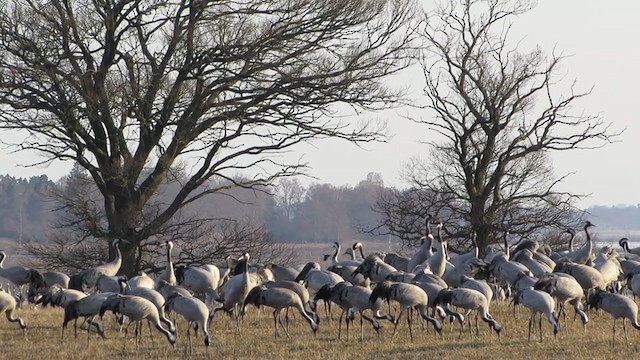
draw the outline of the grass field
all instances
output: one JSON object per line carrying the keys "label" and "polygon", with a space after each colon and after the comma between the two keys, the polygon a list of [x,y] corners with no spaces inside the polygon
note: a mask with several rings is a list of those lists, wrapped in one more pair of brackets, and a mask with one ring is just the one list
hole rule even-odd
{"label": "grass field", "polygon": [[[537,332],[531,342],[526,341],[529,313],[522,307],[518,319],[514,318],[513,311],[506,303],[492,303],[492,315],[504,325],[500,338],[489,334],[489,327],[482,323],[480,336],[469,337],[468,331],[460,340],[457,324],[446,324],[441,336],[436,335],[429,324],[423,331],[421,323],[414,324],[414,342],[410,341],[405,319],[400,323],[398,335],[391,340],[392,324],[385,321],[379,338],[369,324],[365,322],[365,340],[359,342],[359,320],[347,341],[343,328],[343,339],[337,340],[337,320],[329,322],[323,317],[318,335],[314,337],[307,323],[297,315],[290,326],[291,340],[284,336],[274,340],[271,313],[267,308],[258,313],[254,307],[250,309],[244,321],[241,335],[235,335],[232,318],[218,314],[210,327],[212,342],[209,350],[204,347],[202,337],[193,340],[193,353],[190,357],[196,359],[450,359],[574,359],[639,358],[640,332],[628,325],[630,347],[625,344],[620,320],[615,351],[611,349],[611,317],[606,313],[590,311],[590,322],[585,333],[579,319],[574,321],[572,311],[568,317],[568,327],[563,326],[555,341],[547,321],[543,323],[544,343],[539,343]],[[142,341],[136,349],[132,326],[124,352],[123,347],[124,332],[120,334],[110,315],[105,316],[106,341],[93,333],[87,338],[87,332],[79,330],[78,339],[73,338],[73,323],[66,329],[64,342],[59,341],[63,313],[61,309],[33,308],[27,305],[17,312],[30,325],[25,336],[16,324],[1,320],[0,325],[1,359],[144,359],[174,359],[185,358],[185,323],[178,321],[178,339],[175,347],[169,346],[165,337],[154,329],[153,344],[145,325]]]}

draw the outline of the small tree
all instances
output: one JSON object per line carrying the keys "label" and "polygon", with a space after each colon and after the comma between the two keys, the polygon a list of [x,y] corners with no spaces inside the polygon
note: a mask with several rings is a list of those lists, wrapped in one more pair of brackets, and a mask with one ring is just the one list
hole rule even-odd
{"label": "small tree", "polygon": [[430,14],[424,36],[427,45],[424,52],[423,68],[426,81],[425,93],[429,101],[425,108],[431,111],[429,115],[417,120],[439,135],[436,140],[427,141],[431,149],[428,161],[414,159],[409,164],[406,176],[413,188],[428,196],[420,206],[408,207],[407,193],[399,192],[381,200],[378,208],[386,214],[389,229],[404,229],[406,224],[420,224],[423,233],[423,221],[417,220],[428,212],[444,219],[450,236],[468,239],[474,231],[481,249],[496,240],[498,232],[508,231],[525,237],[552,227],[564,227],[573,218],[574,201],[582,195],[557,190],[565,176],[555,176],[548,153],[552,151],[563,151],[602,146],[617,134],[609,132],[609,125],[597,116],[577,114],[572,109],[590,92],[577,92],[573,85],[566,96],[557,96],[555,91],[558,68],[563,57],[552,53],[548,58],[539,47],[529,52],[518,51],[519,44],[512,41],[510,34],[513,19],[531,9],[532,3],[527,1],[467,0],[460,2],[449,2]]}

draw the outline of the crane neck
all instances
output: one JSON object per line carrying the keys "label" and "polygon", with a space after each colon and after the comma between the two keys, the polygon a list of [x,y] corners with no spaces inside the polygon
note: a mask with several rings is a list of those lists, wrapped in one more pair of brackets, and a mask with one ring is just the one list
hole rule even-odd
{"label": "crane neck", "polygon": [[0,251],[0,269],[1,269],[5,268],[3,266],[4,261],[6,257],[6,253],[2,251],[1,253]]}

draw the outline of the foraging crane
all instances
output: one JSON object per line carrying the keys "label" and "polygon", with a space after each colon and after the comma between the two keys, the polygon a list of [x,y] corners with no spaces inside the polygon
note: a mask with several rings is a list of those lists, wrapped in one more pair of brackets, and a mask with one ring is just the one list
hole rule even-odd
{"label": "foraging crane", "polygon": [[168,284],[166,281],[162,280],[157,284],[156,291],[162,295],[165,300],[175,294],[180,294],[187,297],[192,296],[192,293],[188,290],[181,286],[173,285]]}
{"label": "foraging crane", "polygon": [[41,295],[43,295],[47,292],[54,287],[63,288],[68,288],[69,280],[70,280],[69,276],[61,272],[53,271],[48,271],[41,274],[44,280],[44,284],[42,286],[38,286],[38,282],[31,282],[27,290],[27,297],[30,302],[35,303]]}
{"label": "foraging crane", "polygon": [[[354,312],[360,313],[361,342],[363,339],[363,320],[369,321],[372,325],[375,331],[379,334],[380,325],[376,319],[386,319],[394,323],[394,319],[391,315],[379,313],[383,303],[382,299],[378,299],[375,303],[370,303],[369,300],[372,292],[370,289],[359,286],[355,286],[351,285],[346,282],[342,282],[335,285],[325,285],[318,291],[314,299],[315,304],[319,300],[335,302],[342,310],[340,317],[338,331],[338,338],[340,338],[341,325],[343,316],[346,314],[347,337],[349,337],[349,325],[354,319]],[[373,317],[366,316],[363,311],[371,309],[373,313]]]}
{"label": "foraging crane", "polygon": [[531,314],[528,329],[528,341],[530,341],[532,331],[535,326],[535,318],[536,314],[540,314],[539,326],[540,336],[540,342],[543,342],[542,327],[542,315],[544,315],[552,326],[554,337],[557,336],[559,329],[556,317],[554,313],[555,303],[551,295],[546,292],[528,288],[519,291],[514,297],[513,301],[514,305],[522,304],[530,310]]}
{"label": "foraging crane", "polygon": [[99,311],[99,315],[101,319],[106,311],[111,311],[115,314],[120,314],[126,316],[130,322],[125,328],[125,334],[123,348],[123,352],[126,345],[126,340],[128,333],[128,328],[132,323],[136,323],[135,330],[136,345],[138,344],[142,331],[142,320],[147,320],[150,325],[153,324],[157,330],[165,335],[170,344],[174,344],[176,340],[175,336],[168,330],[164,328],[160,322],[159,312],[156,306],[150,301],[140,296],[116,294],[110,297],[103,302]]}
{"label": "foraging crane", "polygon": [[16,309],[16,301],[14,297],[4,291],[0,291],[0,313],[5,313],[6,317],[9,322],[17,322],[23,331],[23,332],[27,329],[27,325],[25,323],[22,319],[18,317],[14,317],[14,313]]}
{"label": "foraging crane", "polygon": [[[404,312],[409,308],[414,308],[418,311],[422,318],[432,323],[435,329],[439,334],[442,330],[442,324],[436,319],[428,315],[429,302],[427,293],[417,285],[404,283],[396,283],[388,281],[384,281],[377,284],[370,296],[369,301],[372,305],[380,298],[398,302],[400,305],[400,312],[395,320],[394,331],[392,337],[396,334],[398,324]],[[413,341],[411,322],[411,317],[407,315],[410,337]]]}
{"label": "foraging crane", "polygon": [[467,261],[461,264],[456,266],[450,270],[446,271],[442,278],[450,287],[458,287],[460,283],[460,279],[464,276],[472,277],[481,272],[485,272],[488,268],[489,264],[488,264],[483,260],[479,258],[472,258]]}
{"label": "foraging crane", "polygon": [[[489,301],[483,294],[476,290],[465,288],[457,288],[453,289],[444,289],[440,292],[435,301],[435,305],[442,305],[444,310],[447,314],[457,318],[461,326],[460,336],[462,336],[465,318],[468,318],[469,313],[473,310],[476,310],[483,320],[491,326],[498,336],[502,330],[502,326],[493,318],[489,312]],[[449,304],[466,310],[465,315],[452,311],[448,306]]]}
{"label": "foraging crane", "polygon": [[153,289],[146,287],[131,287],[128,281],[124,279],[119,281],[120,289],[120,293],[124,295],[133,295],[141,297],[151,301],[158,310],[159,316],[159,321],[167,325],[170,332],[175,333],[175,324],[166,317],[165,312],[163,306],[166,300],[159,292]]}
{"label": "foraging crane", "polygon": [[252,304],[256,306],[267,306],[273,308],[274,328],[274,337],[278,337],[278,323],[281,326],[288,338],[290,338],[288,331],[282,322],[281,315],[282,309],[290,307],[297,309],[302,316],[307,320],[315,336],[318,329],[318,325],[313,319],[305,310],[300,297],[293,291],[286,288],[276,288],[278,287],[269,288],[262,286],[257,286],[251,290],[244,301],[243,305],[245,308],[247,304]]}
{"label": "foraging crane", "polygon": [[210,344],[210,335],[208,330],[210,318],[210,314],[206,305],[200,300],[194,297],[188,296],[184,296],[180,294],[174,294],[169,297],[163,307],[168,311],[173,311],[182,316],[187,322],[187,339],[189,351],[192,352],[192,346],[190,334],[191,327],[196,327],[201,328],[204,334],[204,344],[207,348]]}
{"label": "foraging crane", "polygon": [[[99,335],[104,338],[104,329],[101,323],[94,320],[95,317],[99,314],[101,306],[107,299],[116,294],[114,293],[94,293],[75,301],[70,302],[64,309],[64,318],[61,331],[61,341],[64,337],[64,331],[68,323],[72,320],[74,320],[74,336],[77,337],[77,319],[80,317],[84,317],[86,322],[96,327]],[[88,338],[89,337],[91,326],[88,326],[87,331]]]}
{"label": "foraging crane", "polygon": [[610,314],[613,318],[613,323],[612,332],[613,336],[612,343],[612,348],[615,348],[615,334],[616,330],[615,325],[617,319],[622,318],[623,320],[623,328],[626,342],[628,346],[629,344],[626,327],[626,320],[629,319],[633,327],[640,330],[640,325],[637,318],[638,308],[637,304],[631,299],[621,294],[609,293],[603,290],[599,290],[591,296],[587,303],[590,308],[601,309]]}
{"label": "foraging crane", "polygon": [[46,307],[49,303],[52,307],[60,307],[64,308],[70,303],[82,299],[88,295],[78,290],[62,288],[58,286],[54,286],[47,291],[43,296],[36,300],[35,304],[41,304]]}
{"label": "foraging crane", "polygon": [[354,276],[358,274],[363,274],[367,278],[371,279],[371,282],[378,283],[386,280],[388,276],[399,271],[394,267],[381,260],[377,254],[371,254],[357,267],[352,274]]}
{"label": "foraging crane", "polygon": [[6,268],[2,265],[7,256],[4,251],[0,251],[0,277],[4,278],[9,281],[19,289],[21,299],[24,299],[23,292],[23,285],[32,284],[36,288],[41,288],[45,287],[45,283],[43,275],[39,272],[37,270],[21,266],[15,266]]}
{"label": "foraging crane", "polygon": [[553,273],[543,275],[534,285],[534,290],[541,290],[546,292],[557,299],[559,305],[558,316],[561,312],[566,319],[564,308],[567,302],[573,306],[576,313],[580,315],[582,323],[585,327],[589,320],[582,306],[582,301],[584,297],[583,289],[575,278],[569,274],[553,272]]}
{"label": "foraging crane", "polygon": [[260,285],[266,281],[273,280],[271,272],[260,271],[255,273],[249,273],[248,268],[248,262],[250,258],[250,254],[246,253],[238,259],[238,265],[235,269],[242,269],[241,273],[233,276],[223,285],[222,292],[222,306],[214,309],[212,317],[219,311],[224,310],[228,312],[233,312],[236,322],[236,330],[240,332],[240,320],[242,305],[250,291],[256,286]]}

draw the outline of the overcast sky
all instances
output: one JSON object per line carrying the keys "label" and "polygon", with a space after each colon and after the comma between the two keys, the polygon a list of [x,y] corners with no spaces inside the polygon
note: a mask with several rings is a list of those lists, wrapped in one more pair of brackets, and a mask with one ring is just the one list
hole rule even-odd
{"label": "overcast sky", "polygon": [[[542,0],[536,8],[520,18],[515,25],[514,35],[525,36],[524,47],[539,45],[549,53],[554,47],[570,57],[565,59],[563,67],[567,80],[576,79],[581,90],[594,87],[593,94],[582,105],[586,114],[599,114],[613,125],[614,129],[626,129],[618,142],[597,150],[557,153],[552,155],[557,174],[574,173],[559,189],[591,194],[590,198],[579,204],[584,207],[594,205],[640,205],[640,162],[638,158],[640,151],[640,124],[638,112],[640,77],[638,70],[640,63],[640,29],[637,25],[637,17],[640,12],[640,1],[564,0],[560,1]],[[336,141],[320,141],[311,146],[302,146],[294,156],[301,157],[313,167],[311,173],[320,182],[338,185],[355,185],[370,172],[380,172],[386,184],[401,186],[399,174],[404,163],[409,157],[426,153],[428,147],[420,144],[420,140],[428,140],[430,135],[427,129],[400,118],[401,112],[386,112],[377,116],[387,120],[393,137],[388,143],[366,144],[359,148],[353,145]],[[69,172],[71,164],[58,164],[44,168],[24,168],[20,166],[38,160],[31,154],[11,154],[9,149],[0,148],[0,174],[26,177],[45,173],[54,180]],[[399,82],[411,81],[422,74],[417,72],[404,75]],[[4,139],[8,133],[0,133]]]}

